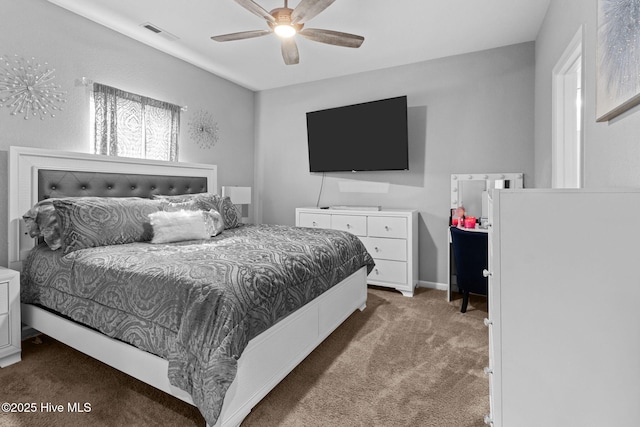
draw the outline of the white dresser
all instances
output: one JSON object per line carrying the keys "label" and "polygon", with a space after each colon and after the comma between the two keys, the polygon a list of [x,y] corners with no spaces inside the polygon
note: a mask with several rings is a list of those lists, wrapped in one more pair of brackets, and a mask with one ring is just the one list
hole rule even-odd
{"label": "white dresser", "polygon": [[377,264],[368,277],[369,284],[394,288],[406,296],[413,296],[414,290],[418,280],[418,229],[417,225],[418,215],[417,210],[401,209],[373,211],[365,210],[350,210],[307,208],[296,208],[296,226],[333,229],[347,231],[359,237]]}
{"label": "white dresser", "polygon": [[485,421],[495,427],[598,427],[603,426],[640,427],[640,297],[640,274],[636,267],[640,258],[640,229],[632,220],[640,211],[640,191],[542,190],[498,190],[489,197],[489,317],[485,322],[489,329],[490,363],[488,369],[491,413]]}
{"label": "white dresser", "polygon": [[21,360],[21,332],[20,299],[20,285],[19,272],[5,268],[0,267],[0,367],[5,367]]}

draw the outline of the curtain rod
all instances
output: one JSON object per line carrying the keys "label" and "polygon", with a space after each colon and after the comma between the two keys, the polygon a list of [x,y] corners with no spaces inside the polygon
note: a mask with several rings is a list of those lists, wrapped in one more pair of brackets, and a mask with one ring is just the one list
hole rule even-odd
{"label": "curtain rod", "polygon": [[[88,86],[93,85],[94,81],[83,76],[79,80],[80,84],[84,86]],[[180,110],[183,112],[185,112],[188,110],[188,106],[184,105],[186,106],[180,106]]]}

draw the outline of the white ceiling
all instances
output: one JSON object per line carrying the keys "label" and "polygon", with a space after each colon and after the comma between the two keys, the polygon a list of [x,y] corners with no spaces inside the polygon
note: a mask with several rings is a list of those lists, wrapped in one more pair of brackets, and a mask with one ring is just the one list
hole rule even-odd
{"label": "white ceiling", "polygon": [[[282,59],[279,40],[273,34],[258,38],[219,43],[209,39],[214,35],[268,28],[266,22],[231,0],[48,0],[53,3],[252,90],[261,90],[411,63],[535,40],[549,4],[549,0],[337,0],[323,12],[305,24],[306,28],[321,28],[356,34],[366,37],[363,45],[358,50],[313,42],[298,36],[296,41],[300,52],[300,64],[287,66]],[[177,37],[176,41],[171,41],[142,27],[147,22]],[[266,11],[283,6],[284,0],[256,0]],[[300,0],[291,0],[289,7],[294,8]]]}

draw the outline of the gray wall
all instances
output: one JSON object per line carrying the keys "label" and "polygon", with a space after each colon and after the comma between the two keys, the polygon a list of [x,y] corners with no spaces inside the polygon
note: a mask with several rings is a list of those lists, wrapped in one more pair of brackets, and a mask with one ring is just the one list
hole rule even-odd
{"label": "gray wall", "polygon": [[[456,173],[525,172],[525,184],[533,182],[534,160],[534,43],[526,43],[506,47],[311,83],[257,92],[255,116],[256,121],[255,186],[258,191],[256,218],[266,223],[293,224],[295,207],[316,206],[323,175],[309,172],[305,112],[407,94],[409,106],[410,170],[398,172],[327,173],[319,205],[380,205],[386,208],[401,207],[419,209],[420,279],[426,282],[447,283],[447,230],[450,199],[450,174]],[[363,186],[354,193],[341,193],[339,187],[341,181]],[[381,193],[367,193],[368,186],[389,183],[387,190]]]}
{"label": "gray wall", "polygon": [[[17,54],[49,62],[56,70],[56,81],[68,92],[66,109],[52,119],[27,121],[0,110],[0,224],[7,224],[7,148],[12,145],[52,148],[68,151],[90,152],[88,89],[77,82],[81,77],[189,107],[182,117],[180,160],[219,165],[219,185],[254,185],[255,195],[250,216],[257,222],[293,224],[295,206],[315,206],[323,175],[308,173],[305,113],[314,110],[406,94],[409,98],[410,168],[409,172],[375,172],[352,174],[327,174],[320,204],[374,205],[414,208],[420,210],[421,281],[446,283],[446,231],[449,202],[449,177],[451,173],[524,171],[526,184],[533,183],[534,161],[534,43],[528,43],[334,79],[254,93],[62,9],[43,0],[18,1],[0,0],[0,10],[9,17],[0,28],[0,54]],[[191,113],[204,108],[215,115],[220,126],[221,140],[213,150],[202,150],[190,140],[187,127]],[[338,186],[340,182],[389,185],[383,193],[367,193],[364,188],[354,193],[341,193]],[[0,265],[6,265],[7,249],[6,233],[0,233]]]}
{"label": "gray wall", "polygon": [[575,34],[582,24],[584,26],[583,53],[585,80],[583,89],[585,114],[584,121],[584,185],[588,188],[621,187],[640,187],[640,108],[636,107],[607,123],[596,123],[596,56],[597,0],[552,0],[544,22],[536,42],[535,173],[535,183],[537,187],[551,187],[552,126],[551,122],[552,70]]}
{"label": "gray wall", "polygon": [[[0,265],[7,265],[7,149],[13,145],[46,148],[80,152],[91,152],[89,133],[89,93],[87,87],[79,85],[77,80],[84,76],[92,80],[132,92],[181,105],[188,105],[188,111],[182,114],[179,153],[180,161],[215,164],[219,166],[219,185],[252,185],[254,168],[254,92],[241,87],[69,12],[43,0],[0,0],[0,9],[4,18],[0,30],[0,54],[34,57],[41,63],[48,62],[56,71],[56,81],[68,92],[66,108],[55,117],[42,120],[25,120],[21,117],[11,116],[6,108],[0,110],[0,243]],[[212,149],[200,149],[188,136],[188,122],[198,109],[208,110],[217,119],[220,130],[220,142]]]}

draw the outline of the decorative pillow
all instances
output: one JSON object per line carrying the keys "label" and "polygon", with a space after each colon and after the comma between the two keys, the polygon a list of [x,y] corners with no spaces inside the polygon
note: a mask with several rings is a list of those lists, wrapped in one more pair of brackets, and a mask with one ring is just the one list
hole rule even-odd
{"label": "decorative pillow", "polygon": [[217,235],[221,233],[224,229],[224,222],[222,217],[219,212],[213,210],[208,211],[204,211],[202,212],[207,230],[212,237]]}
{"label": "decorative pillow", "polygon": [[39,202],[26,212],[23,217],[27,231],[31,237],[36,238],[42,237],[51,250],[58,250],[61,246],[61,241],[60,232],[57,215],[51,199],[47,199]]}
{"label": "decorative pillow", "polygon": [[151,240],[152,232],[149,222],[149,214],[161,210],[161,201],[132,197],[115,198],[93,197],[82,197],[79,198],[54,199],[53,204],[57,212],[60,226],[62,241],[62,247],[65,254],[84,248],[128,243]]}
{"label": "decorative pillow", "polygon": [[234,204],[231,201],[229,197],[222,197],[213,193],[195,193],[193,194],[189,194],[169,196],[155,195],[152,198],[157,199],[164,200],[171,203],[178,203],[193,202],[200,210],[207,211],[214,209],[222,215],[226,229],[238,227],[240,224],[237,211]]}
{"label": "decorative pillow", "polygon": [[151,213],[149,217],[153,230],[153,236],[151,243],[155,244],[192,240],[206,239],[210,237],[210,232],[207,228],[202,211],[191,211],[181,210],[172,212],[162,211]]}
{"label": "decorative pillow", "polygon": [[190,194],[174,195],[161,195],[155,194],[151,196],[152,199],[157,200],[162,200],[173,203],[180,203],[189,202],[193,200],[197,196],[204,194],[210,194],[208,193],[188,193]]}
{"label": "decorative pillow", "polygon": [[179,202],[172,202],[165,200],[161,199],[162,211],[173,212],[183,210],[190,211],[201,210],[199,206],[193,200],[189,201]]}
{"label": "decorative pillow", "polygon": [[237,211],[235,206],[231,201],[229,197],[222,197],[216,194],[205,193],[200,196],[195,198],[194,201],[201,209],[207,211],[213,209],[220,213],[224,222],[225,229],[237,228],[240,224]]}

